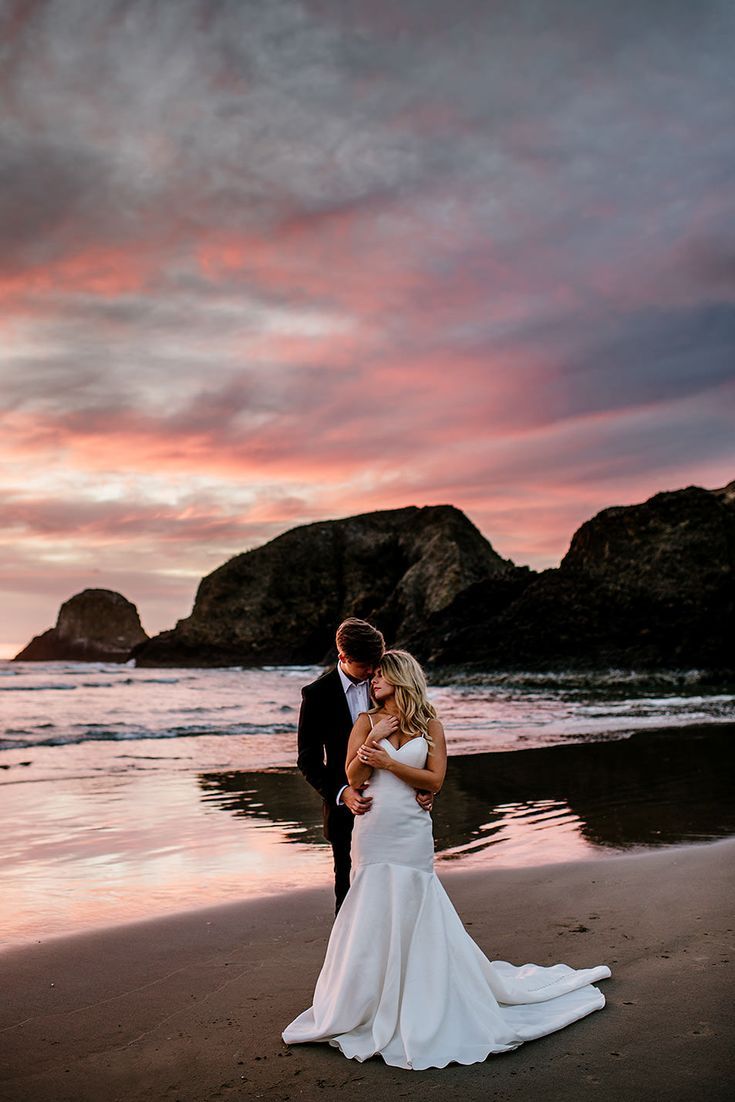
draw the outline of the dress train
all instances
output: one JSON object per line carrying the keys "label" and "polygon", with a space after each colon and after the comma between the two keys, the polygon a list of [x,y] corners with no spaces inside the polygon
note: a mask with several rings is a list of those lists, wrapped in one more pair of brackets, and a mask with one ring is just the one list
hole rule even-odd
{"label": "dress train", "polygon": [[[503,960],[489,961],[467,932],[434,870],[431,817],[418,806],[413,789],[387,770],[375,770],[371,784],[373,804],[369,813],[356,819],[352,846],[353,868],[350,889],[335,920],[311,1005],[282,1032],[285,1043],[327,1042],[359,1062],[379,1054],[388,1065],[414,1070],[478,1062],[564,1027],[605,1005],[605,996],[593,984],[612,975],[606,965],[576,970],[565,964],[515,966]],[[415,738],[397,749],[385,739],[382,747],[419,769],[425,763],[427,748],[424,738]]]}

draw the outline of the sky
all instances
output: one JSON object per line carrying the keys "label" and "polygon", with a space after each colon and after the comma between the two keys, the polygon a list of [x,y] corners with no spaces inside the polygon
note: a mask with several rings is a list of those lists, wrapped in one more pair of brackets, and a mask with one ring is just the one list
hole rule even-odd
{"label": "sky", "polygon": [[576,528],[596,512],[692,484],[715,488],[735,478],[735,4],[708,0],[497,0],[0,0],[0,656],[8,657],[55,622],[60,603],[88,586],[115,589],[134,602],[150,635],[189,615],[199,579],[229,558],[299,524],[386,508],[450,503],[465,511],[502,556],[538,569],[559,565]]}

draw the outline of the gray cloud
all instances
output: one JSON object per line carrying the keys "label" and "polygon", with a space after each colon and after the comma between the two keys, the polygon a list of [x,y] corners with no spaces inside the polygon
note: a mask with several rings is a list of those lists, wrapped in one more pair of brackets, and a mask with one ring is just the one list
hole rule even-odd
{"label": "gray cloud", "polygon": [[729,381],[735,383],[735,303],[712,303],[701,307],[677,310],[666,309],[642,311],[627,316],[622,327],[617,319],[611,318],[593,342],[575,352],[574,361],[564,365],[563,381],[568,411],[613,410],[658,401],[662,402],[705,391]]}
{"label": "gray cloud", "polygon": [[[662,172],[677,164],[691,177],[712,172],[705,157],[694,164],[682,138],[697,141],[696,126],[706,121],[723,157],[728,153],[727,100],[734,82],[726,63],[735,25],[731,4],[667,4],[665,14],[635,3],[520,3],[506,9],[473,3],[377,7],[339,4],[303,5],[292,0],[205,5],[198,1],[81,4],[52,0],[31,8],[27,23],[18,33],[5,91],[19,124],[34,127],[36,147],[28,150],[28,175],[36,165],[63,196],[75,174],[83,197],[90,177],[79,169],[86,154],[97,163],[98,197],[106,203],[110,232],[125,226],[131,235],[153,210],[188,227],[268,225],[293,212],[312,212],[381,197],[421,196],[423,189],[467,181],[528,201],[561,200],[548,190],[558,176],[574,201],[603,181],[625,198],[630,186],[652,200]],[[637,115],[648,112],[650,127]]]}
{"label": "gray cloud", "polygon": [[[87,433],[191,454],[194,470],[261,462],[265,469],[377,471],[383,487],[391,464],[417,493],[462,494],[503,479],[532,479],[535,468],[578,482],[675,467],[684,447],[692,464],[732,454],[732,430],[706,403],[729,401],[733,339],[735,160],[730,121],[735,93],[735,6],[722,0],[654,5],[626,0],[521,0],[517,3],[361,0],[127,0],[48,0],[26,5],[0,4],[5,33],[0,69],[0,290],[8,338],[0,360],[4,404],[26,448],[59,449]],[[183,543],[203,537],[209,522],[223,541],[239,540],[238,518],[205,516],[173,529]],[[125,512],[70,503],[70,515],[92,531],[123,532]],[[163,541],[172,516],[157,519],[133,501],[129,515]],[[609,414],[605,435],[575,436],[575,421]],[[29,524],[63,525],[62,511],[43,501]],[[704,396],[689,430],[671,409]],[[296,504],[274,498],[283,518],[309,514],[295,490]],[[648,406],[654,427],[647,438],[637,418]],[[560,434],[536,440],[532,434],[557,424]],[[137,459],[122,446],[120,464]]]}

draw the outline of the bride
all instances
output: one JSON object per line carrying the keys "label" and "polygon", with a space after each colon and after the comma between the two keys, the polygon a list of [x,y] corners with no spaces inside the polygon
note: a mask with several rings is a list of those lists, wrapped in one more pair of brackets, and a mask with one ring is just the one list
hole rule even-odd
{"label": "bride", "polygon": [[370,812],[354,820],[351,885],[334,924],[310,1009],[303,1012],[282,1032],[285,1043],[327,1042],[359,1062],[379,1054],[388,1065],[415,1070],[484,1061],[489,1054],[512,1050],[524,1042],[551,1033],[605,1005],[604,995],[592,984],[611,975],[607,966],[576,970],[564,964],[515,966],[504,961],[489,961],[469,936],[433,869],[432,817],[415,802],[416,788],[438,792],[444,780],[447,758],[443,727],[426,695],[426,682],[419,663],[406,651],[386,651],[371,684],[376,707],[358,716],[350,736],[347,757],[347,777],[353,788],[369,784],[373,800]]}

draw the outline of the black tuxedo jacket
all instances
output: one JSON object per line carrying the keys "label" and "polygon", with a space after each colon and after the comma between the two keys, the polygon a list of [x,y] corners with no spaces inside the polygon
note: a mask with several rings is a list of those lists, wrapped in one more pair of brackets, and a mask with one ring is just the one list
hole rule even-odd
{"label": "black tuxedo jacket", "polygon": [[342,787],[347,784],[345,766],[348,742],[353,723],[337,667],[336,666],[302,689],[302,700],[298,724],[298,767],[306,779],[322,795],[325,837],[330,841],[338,831],[352,831],[353,815],[347,808],[336,804],[337,795]]}

